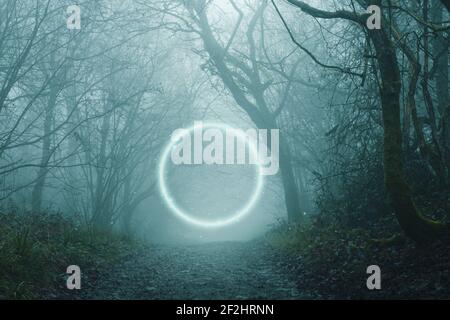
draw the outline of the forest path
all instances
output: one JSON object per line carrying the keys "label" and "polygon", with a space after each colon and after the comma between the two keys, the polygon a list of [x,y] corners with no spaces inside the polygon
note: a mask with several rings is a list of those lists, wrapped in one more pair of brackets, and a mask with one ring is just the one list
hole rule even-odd
{"label": "forest path", "polygon": [[276,251],[260,243],[254,242],[219,242],[195,245],[175,246],[162,245],[150,247],[147,251],[131,254],[117,265],[104,272],[99,273],[96,280],[84,286],[78,298],[89,299],[297,299],[302,298],[295,286],[293,279],[289,279],[287,273],[282,271],[279,255]]}

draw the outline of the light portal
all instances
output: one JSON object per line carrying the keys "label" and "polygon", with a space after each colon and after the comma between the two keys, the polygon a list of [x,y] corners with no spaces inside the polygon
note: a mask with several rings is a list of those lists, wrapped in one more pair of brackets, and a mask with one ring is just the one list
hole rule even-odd
{"label": "light portal", "polygon": [[[167,144],[162,153],[159,163],[158,177],[160,193],[168,207],[177,217],[190,224],[206,228],[214,228],[223,227],[237,222],[249,213],[256,203],[261,193],[263,185],[263,167],[259,161],[255,164],[257,179],[255,189],[245,204],[228,217],[215,220],[200,219],[195,217],[181,208],[180,207],[172,196],[166,182],[166,165],[170,156],[172,148],[179,142],[172,140]],[[249,154],[254,158],[258,158],[258,151],[255,142],[251,139],[247,139],[246,135],[241,130],[235,129],[225,124],[220,123],[206,122],[202,126],[207,127],[220,129],[226,131],[233,132],[237,139],[244,143],[248,143]],[[191,134],[194,130],[194,126],[186,129],[186,133]]]}

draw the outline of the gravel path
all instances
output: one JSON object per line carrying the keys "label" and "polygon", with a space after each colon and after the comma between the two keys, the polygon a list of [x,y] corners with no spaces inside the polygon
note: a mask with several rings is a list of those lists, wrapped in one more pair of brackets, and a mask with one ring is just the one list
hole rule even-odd
{"label": "gravel path", "polygon": [[77,298],[90,299],[297,299],[302,298],[293,281],[282,270],[278,255],[274,250],[255,242],[221,242],[198,245],[174,246],[154,246],[129,256],[117,265],[104,272],[100,272],[96,280],[89,283],[77,294]]}

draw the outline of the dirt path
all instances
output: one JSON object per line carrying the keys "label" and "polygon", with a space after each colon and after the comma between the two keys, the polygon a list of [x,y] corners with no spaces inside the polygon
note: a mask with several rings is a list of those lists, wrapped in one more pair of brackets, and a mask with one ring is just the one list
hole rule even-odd
{"label": "dirt path", "polygon": [[122,262],[112,267],[109,271],[100,273],[97,279],[85,285],[77,298],[90,299],[297,299],[302,298],[293,281],[282,271],[275,251],[257,243],[251,242],[223,242],[198,245],[174,246],[156,246],[135,254],[131,254]]}

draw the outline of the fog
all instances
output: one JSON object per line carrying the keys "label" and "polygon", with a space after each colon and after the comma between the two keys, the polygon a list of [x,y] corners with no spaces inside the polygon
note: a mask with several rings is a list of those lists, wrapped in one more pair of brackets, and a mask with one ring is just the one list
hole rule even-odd
{"label": "fog", "polygon": [[[38,1],[2,0],[0,26],[1,196],[3,209],[18,208],[31,212],[59,212],[93,228],[112,230],[156,242],[182,242],[248,240],[261,236],[270,228],[280,223],[297,221],[306,215],[347,210],[345,199],[351,199],[369,190],[371,184],[382,185],[381,170],[365,175],[374,168],[381,168],[382,121],[380,103],[378,64],[374,63],[375,49],[356,25],[342,19],[318,19],[303,2],[241,0],[145,1],[141,0],[85,1],[75,6],[69,1]],[[258,193],[258,164],[175,165],[169,160],[164,175],[172,200],[162,193],[159,171],[162,153],[176,130],[192,127],[196,121],[216,123],[240,129],[279,130],[279,169],[275,175],[265,175]],[[412,126],[407,111],[403,135],[414,154],[413,130],[418,130],[420,152],[427,154],[426,143],[438,143],[437,125],[419,130],[418,120],[428,111],[411,112]],[[366,14],[366,6],[348,1],[339,3],[316,0],[307,4],[326,10],[352,9],[358,14]],[[448,87],[436,86],[431,93],[425,90],[417,100],[442,106]],[[218,227],[190,223],[183,215],[208,222],[233,218],[254,196],[254,200],[243,216]],[[396,20],[397,31],[407,34],[411,27],[410,16]],[[368,198],[363,207],[372,212],[381,208],[379,199]],[[441,160],[429,163],[437,177],[445,161]],[[404,44],[402,53],[411,60],[414,56]],[[434,18],[439,19],[439,9],[433,9]],[[352,185],[365,186],[364,192]],[[443,45],[437,37],[434,46]],[[174,210],[172,203],[176,203],[180,210]],[[342,203],[331,209],[326,206]]]}
{"label": "fog", "polygon": [[[222,300],[424,298],[448,299],[450,258],[448,236],[450,216],[450,179],[449,0],[398,1],[394,0],[43,0],[0,0],[0,299],[218,299]],[[179,304],[178,316],[189,314],[189,304]],[[175,309],[165,303],[167,313]]]}

